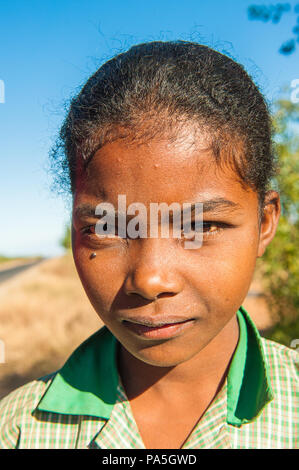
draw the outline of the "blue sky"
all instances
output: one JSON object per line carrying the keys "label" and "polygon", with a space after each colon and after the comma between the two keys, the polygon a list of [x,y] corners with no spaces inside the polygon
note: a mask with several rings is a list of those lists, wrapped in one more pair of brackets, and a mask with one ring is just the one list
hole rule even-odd
{"label": "blue sky", "polygon": [[61,253],[59,242],[69,217],[69,208],[62,198],[50,191],[51,178],[47,171],[48,152],[64,117],[64,105],[104,60],[138,42],[153,40],[186,39],[204,43],[222,52],[226,52],[245,66],[270,102],[278,97],[282,86],[289,85],[293,79],[299,78],[299,50],[287,57],[278,54],[281,43],[290,38],[295,17],[291,13],[285,14],[278,25],[248,20],[247,7],[251,4],[267,4],[267,1],[227,0],[152,0],[148,2],[141,0],[114,1],[100,0],[1,0],[0,11],[0,79],[5,83],[5,102],[0,104],[0,155],[1,161],[0,184],[1,218],[0,243],[0,254],[13,255],[37,255],[52,256]]}

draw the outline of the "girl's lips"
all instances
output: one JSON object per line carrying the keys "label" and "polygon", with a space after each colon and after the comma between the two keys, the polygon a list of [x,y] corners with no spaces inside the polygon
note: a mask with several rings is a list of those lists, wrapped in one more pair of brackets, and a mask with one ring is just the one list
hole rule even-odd
{"label": "girl's lips", "polygon": [[151,326],[135,323],[128,321],[123,321],[123,324],[131,331],[137,335],[149,339],[166,339],[177,336],[182,332],[188,328],[194,323],[194,319],[184,321],[175,323],[165,324],[157,326]]}

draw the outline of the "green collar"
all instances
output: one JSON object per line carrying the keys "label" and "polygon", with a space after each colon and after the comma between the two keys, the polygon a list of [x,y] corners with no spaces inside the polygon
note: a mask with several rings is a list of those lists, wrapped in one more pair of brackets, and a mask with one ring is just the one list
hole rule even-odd
{"label": "green collar", "polygon": [[117,342],[115,338],[106,327],[103,327],[81,344],[72,354],[64,365],[55,376],[51,384],[46,391],[36,409],[50,412],[74,415],[84,415],[95,416],[109,419],[111,413],[115,402],[118,382],[118,374],[116,364],[116,346]]}
{"label": "green collar", "polygon": [[259,415],[266,404],[274,398],[271,386],[269,371],[264,354],[260,335],[255,325],[242,305],[237,312],[240,330],[239,341],[230,365],[227,380],[227,422],[232,425],[239,426],[253,420]]}
{"label": "green collar", "polygon": [[[91,336],[76,349],[64,365],[57,373],[36,408],[38,410],[56,413],[75,415],[86,415],[109,419],[116,399],[118,380],[117,361],[116,357],[117,347],[117,340],[105,326]],[[262,347],[260,335],[245,309],[241,306],[237,313],[240,330],[239,341],[230,366],[227,378],[227,422],[232,425],[239,426],[256,418],[266,404],[273,398],[268,371]]]}

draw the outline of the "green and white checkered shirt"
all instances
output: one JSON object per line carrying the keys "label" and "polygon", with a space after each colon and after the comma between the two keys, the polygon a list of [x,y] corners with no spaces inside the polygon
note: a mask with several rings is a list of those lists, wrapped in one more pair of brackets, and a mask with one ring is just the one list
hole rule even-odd
{"label": "green and white checkered shirt", "polygon": [[[107,328],[103,327],[78,347],[61,369],[48,376],[35,380],[15,390],[0,401],[0,449],[14,448],[27,449],[89,449],[140,449],[145,447],[134,419],[130,405],[118,373],[116,359],[117,341]],[[297,448],[298,398],[298,357],[296,351],[261,337],[245,309],[241,306],[237,313],[240,329],[240,337],[224,385],[181,447],[185,449],[224,449]]]}

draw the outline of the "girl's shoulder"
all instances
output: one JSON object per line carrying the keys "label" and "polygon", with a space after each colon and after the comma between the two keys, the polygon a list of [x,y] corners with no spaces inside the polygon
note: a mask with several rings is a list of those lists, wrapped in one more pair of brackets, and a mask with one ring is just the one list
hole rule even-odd
{"label": "girl's shoulder", "polygon": [[[264,337],[261,337],[261,341],[266,354],[269,358],[273,358],[278,357],[285,361],[293,363],[293,362],[298,363],[299,357],[298,352],[298,348],[296,349],[282,344]],[[297,343],[299,347],[299,338]]]}
{"label": "girl's shoulder", "polygon": [[35,408],[57,373],[57,371],[29,382],[12,391],[0,400],[0,434],[6,424],[13,420],[16,425]]}
{"label": "girl's shoulder", "polygon": [[281,389],[287,387],[287,383],[293,390],[293,385],[299,385],[299,355],[296,349],[284,345],[262,337],[261,342],[263,347],[265,359],[267,364],[268,372],[270,376],[273,387]]}

